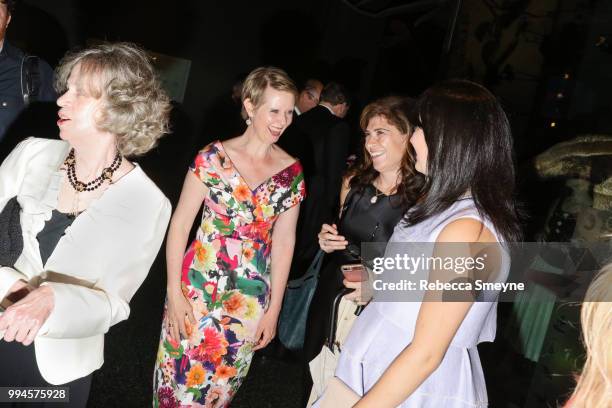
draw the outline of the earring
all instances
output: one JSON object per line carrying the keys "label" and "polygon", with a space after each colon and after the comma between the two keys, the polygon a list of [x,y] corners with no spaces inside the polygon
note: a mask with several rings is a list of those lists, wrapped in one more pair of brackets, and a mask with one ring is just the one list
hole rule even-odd
{"label": "earring", "polygon": [[252,123],[252,121],[250,117],[248,118],[247,118],[245,122],[246,122],[247,126],[250,126]]}

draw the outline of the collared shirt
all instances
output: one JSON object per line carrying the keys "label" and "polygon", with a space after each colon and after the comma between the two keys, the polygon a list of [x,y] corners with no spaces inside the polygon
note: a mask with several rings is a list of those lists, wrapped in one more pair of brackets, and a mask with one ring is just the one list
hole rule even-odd
{"label": "collared shirt", "polygon": [[297,106],[294,106],[294,110],[295,112],[298,116],[302,114],[302,113]]}
{"label": "collared shirt", "polygon": [[332,109],[328,106],[321,103],[319,105],[327,109],[332,115],[336,116],[336,115]]}

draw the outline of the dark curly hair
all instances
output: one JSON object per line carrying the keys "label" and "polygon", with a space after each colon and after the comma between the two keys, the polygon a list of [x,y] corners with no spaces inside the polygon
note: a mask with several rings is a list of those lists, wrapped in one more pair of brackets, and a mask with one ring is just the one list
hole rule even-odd
{"label": "dark curly hair", "polygon": [[[401,133],[411,135],[414,127],[407,119],[415,102],[410,98],[395,96],[389,96],[377,100],[367,105],[362,112],[360,118],[360,126],[364,133],[371,119],[377,116],[382,116],[392,125],[398,129]],[[411,144],[407,142],[406,149],[403,156],[400,168],[401,176],[401,181],[397,188],[398,195],[400,198],[399,205],[409,208],[414,205],[420,196],[425,179],[423,175],[417,172],[414,167],[415,157]],[[362,158],[348,170],[346,177],[351,177],[350,188],[357,188],[361,190],[372,183],[379,175],[375,168],[368,152],[365,147],[365,137],[362,148]]]}

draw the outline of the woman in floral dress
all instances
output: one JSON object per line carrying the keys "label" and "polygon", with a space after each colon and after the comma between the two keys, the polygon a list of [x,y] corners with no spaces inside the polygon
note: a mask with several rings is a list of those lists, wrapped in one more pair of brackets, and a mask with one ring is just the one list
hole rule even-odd
{"label": "woman in floral dress", "polygon": [[[161,336],[154,375],[153,407],[227,407],[247,374],[254,351],[265,346],[273,339],[293,251],[296,222],[300,203],[305,195],[302,167],[297,161],[274,144],[291,121],[297,92],[294,84],[284,72],[275,68],[257,68],[245,80],[242,98],[248,116],[247,129],[243,135],[223,142],[213,142],[200,151],[186,177],[181,196],[170,226],[167,245],[167,296]],[[201,223],[196,236],[183,257],[191,225],[204,201]]]}

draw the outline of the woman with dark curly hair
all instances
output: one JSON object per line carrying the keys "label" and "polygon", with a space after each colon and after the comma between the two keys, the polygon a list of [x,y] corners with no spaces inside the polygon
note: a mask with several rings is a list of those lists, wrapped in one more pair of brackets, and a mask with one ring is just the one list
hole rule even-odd
{"label": "woman with dark curly hair", "polygon": [[129,302],[147,275],[162,243],[171,212],[169,201],[137,164],[126,159],[146,153],[167,130],[170,105],[145,52],[132,44],[117,43],[100,45],[70,54],[63,59],[57,71],[57,88],[62,95],[57,102],[60,107],[57,122],[61,140],[30,138],[18,145],[0,166],[0,208],[5,222],[18,232],[7,239],[3,233],[0,245],[0,296],[4,310],[0,317],[0,354],[2,358],[0,384],[13,387],[61,385],[69,387],[69,407],[86,407],[93,372],[103,364],[104,335],[110,327],[130,316]]}
{"label": "woman with dark curly hair", "polygon": [[[334,299],[344,289],[341,265],[360,263],[361,242],[387,242],[395,226],[406,212],[416,201],[424,178],[415,171],[413,150],[409,142],[412,126],[407,117],[413,102],[409,98],[387,97],[375,101],[366,106],[360,117],[360,126],[365,135],[362,159],[349,170],[344,178],[340,199],[341,214],[339,224],[323,224],[318,236],[321,249],[327,254],[311,304],[307,321],[304,353],[307,363],[319,354],[329,330],[329,317]],[[306,374],[306,394],[311,386],[310,375]]]}
{"label": "woman with dark curly hair", "polygon": [[[424,195],[395,228],[385,251],[385,260],[409,257],[434,260],[416,264],[412,270],[395,263],[385,268],[383,276],[408,279],[426,289],[402,292],[375,288],[373,299],[356,320],[343,346],[333,380],[328,391],[331,396],[344,383],[355,393],[355,408],[428,407],[464,408],[488,406],[486,386],[477,348],[478,343],[494,340],[496,328],[496,311],[499,289],[470,291],[470,286],[453,290],[460,280],[473,281],[482,278],[498,287],[508,276],[510,263],[507,242],[516,242],[521,236],[514,201],[514,172],[510,126],[500,103],[485,87],[465,80],[451,80],[434,85],[420,96],[410,117],[416,128],[409,139],[416,152],[415,170],[427,177]],[[479,256],[482,266],[470,268],[466,274],[451,264]],[[437,290],[438,284],[450,289]],[[321,406],[326,397],[312,407]],[[435,260],[444,260],[445,267]]]}

